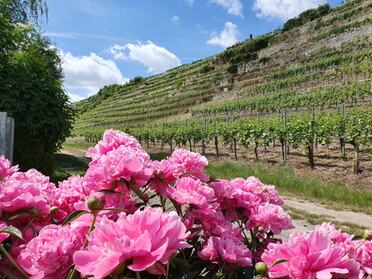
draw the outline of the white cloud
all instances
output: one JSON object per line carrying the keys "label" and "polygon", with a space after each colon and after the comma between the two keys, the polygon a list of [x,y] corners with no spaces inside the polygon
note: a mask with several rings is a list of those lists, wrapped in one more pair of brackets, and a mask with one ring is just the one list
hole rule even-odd
{"label": "white cloud", "polygon": [[123,46],[119,45],[115,45],[108,49],[108,53],[114,56],[115,59],[122,60],[129,60],[136,61],[142,64],[148,68],[148,72],[156,73],[160,73],[165,71],[169,69],[180,65],[181,63],[180,59],[175,55],[164,48],[158,46],[154,44],[149,40],[146,44],[139,43],[135,44],[127,44]]}
{"label": "white cloud", "polygon": [[210,0],[210,2],[215,3],[216,3],[223,6],[227,10],[229,14],[235,15],[243,17],[242,10],[243,10],[243,6],[240,0]]}
{"label": "white cloud", "polygon": [[73,103],[80,101],[84,99],[85,99],[85,98],[76,94],[74,94],[70,92],[67,91],[69,98],[70,102]]}
{"label": "white cloud", "polygon": [[178,23],[180,19],[180,17],[178,16],[173,16],[171,19],[172,22],[174,23]]}
{"label": "white cloud", "polygon": [[191,6],[192,6],[195,0],[185,0],[188,5]]}
{"label": "white cloud", "polygon": [[216,45],[217,45],[221,46],[225,48],[234,44],[238,41],[237,37],[239,33],[239,32],[236,25],[230,22],[226,22],[224,28],[224,30],[219,34],[215,33],[217,32],[212,32],[211,36],[213,37],[211,39],[207,41],[207,44]]}
{"label": "white cloud", "polygon": [[64,86],[67,90],[72,100],[79,100],[79,98],[85,98],[97,93],[99,89],[106,85],[115,84],[124,84],[130,80],[124,77],[123,77],[115,62],[111,60],[106,60],[94,53],[92,53],[88,56],[74,56],[69,52],[65,53],[61,51],[63,72],[65,77]]}
{"label": "white cloud", "polygon": [[285,21],[298,15],[302,12],[308,9],[315,8],[327,2],[326,0],[255,0],[254,4],[253,9],[257,11],[256,15],[261,18],[265,18],[270,20],[273,19],[279,19]]}

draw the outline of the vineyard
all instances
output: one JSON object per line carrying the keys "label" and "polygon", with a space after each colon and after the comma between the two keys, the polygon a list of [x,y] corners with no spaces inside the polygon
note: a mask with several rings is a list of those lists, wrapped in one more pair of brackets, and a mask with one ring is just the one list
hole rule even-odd
{"label": "vineyard", "polygon": [[[338,160],[349,161],[350,171],[356,174],[371,170],[372,114],[372,16],[372,0],[355,0],[334,8],[324,5],[316,9],[306,11],[294,19],[289,20],[281,30],[243,41],[228,48],[222,53],[171,69],[164,73],[145,78],[137,77],[126,84],[105,86],[96,95],[73,105],[80,114],[75,124],[75,134],[84,136],[87,141],[97,142],[105,129],[113,128],[128,132],[138,138],[144,146],[154,146],[159,149],[171,151],[178,147],[185,147],[218,157],[224,148],[237,160],[244,149],[254,154],[254,160],[258,161],[272,148],[280,148],[281,160],[285,162],[292,159],[292,150],[303,149],[310,169],[316,166],[319,147],[338,152]],[[353,156],[346,154],[346,149],[351,149]]]}

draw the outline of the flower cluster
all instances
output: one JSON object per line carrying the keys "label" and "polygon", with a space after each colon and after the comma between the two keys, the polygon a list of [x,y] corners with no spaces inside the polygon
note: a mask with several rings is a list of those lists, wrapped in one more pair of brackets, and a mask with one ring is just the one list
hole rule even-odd
{"label": "flower cluster", "polygon": [[354,241],[353,236],[343,233],[330,224],[319,226],[314,232],[293,234],[287,242],[278,238],[282,231],[294,227],[291,219],[280,206],[284,203],[274,186],[264,184],[254,177],[225,180],[209,179],[205,172],[208,162],[205,156],[177,148],[170,157],[161,161],[153,161],[135,138],[117,130],[107,130],[96,146],[89,149],[87,154],[92,160],[85,175],[71,177],[57,186],[36,170],[21,172],[4,157],[0,156],[0,247],[3,251],[0,260],[0,276],[39,278],[105,278],[109,276],[116,278],[147,278],[156,275],[211,278],[249,278],[250,269],[257,261],[264,274],[257,278],[359,278],[372,273],[372,252],[371,232],[367,232],[364,240]]}

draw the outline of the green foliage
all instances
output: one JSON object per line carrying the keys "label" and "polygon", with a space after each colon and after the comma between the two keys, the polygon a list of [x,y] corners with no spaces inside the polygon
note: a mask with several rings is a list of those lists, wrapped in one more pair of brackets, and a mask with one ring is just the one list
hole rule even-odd
{"label": "green foliage", "polygon": [[134,84],[140,83],[143,79],[143,77],[141,76],[137,76],[130,80],[130,83],[136,83]]}
{"label": "green foliage", "polygon": [[369,17],[370,18],[365,18],[365,19],[361,21],[356,21],[352,23],[348,24],[347,24],[333,28],[324,33],[311,37],[309,39],[310,42],[314,42],[330,37],[330,36],[339,34],[351,29],[356,28],[358,28],[362,26],[371,24],[372,23],[372,19]]}
{"label": "green foliage", "polygon": [[[0,111],[5,111],[15,119],[14,163],[19,164],[22,170],[26,170],[30,168],[36,168],[48,175],[53,171],[53,160],[52,153],[58,150],[66,137],[70,135],[73,122],[73,111],[68,105],[68,97],[62,86],[62,76],[61,61],[56,49],[50,47],[50,43],[37,32],[35,28],[30,25],[14,25],[1,18],[0,23],[0,30],[11,39],[2,45],[6,49],[3,53],[4,59],[0,61],[0,91],[3,95],[0,99]],[[8,1],[0,2],[0,6],[14,21],[18,11],[13,11],[12,5],[7,5]]]}
{"label": "green foliage", "polygon": [[203,65],[200,70],[200,73],[207,73],[214,70],[216,68],[208,64],[205,65]]}
{"label": "green foliage", "polygon": [[241,53],[234,56],[229,59],[229,63],[234,64],[236,64],[242,62],[249,62],[249,61],[257,59],[257,53],[253,53],[249,52],[247,53]]}
{"label": "green foliage", "polygon": [[272,59],[269,57],[263,57],[259,59],[259,63],[261,63],[265,65],[267,63]]}
{"label": "green foliage", "polygon": [[251,40],[247,40],[243,42],[237,44],[229,48],[216,56],[224,62],[236,63],[242,61],[248,61],[253,60],[258,58],[256,52],[268,46],[271,39],[275,37],[275,35],[264,35]]}
{"label": "green foliage", "polygon": [[231,74],[236,74],[238,70],[238,66],[237,64],[233,64],[229,66],[228,65],[227,72]]}
{"label": "green foliage", "polygon": [[288,20],[283,26],[283,31],[288,31],[294,28],[301,26],[310,21],[328,14],[331,10],[329,4],[324,4],[315,9],[310,9],[303,12],[297,17]]}

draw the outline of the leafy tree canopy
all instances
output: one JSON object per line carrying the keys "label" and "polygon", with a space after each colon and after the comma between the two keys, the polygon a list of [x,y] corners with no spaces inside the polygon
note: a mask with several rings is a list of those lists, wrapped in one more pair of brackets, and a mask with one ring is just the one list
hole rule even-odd
{"label": "leafy tree canopy", "polygon": [[65,139],[71,132],[73,121],[73,112],[68,103],[68,97],[62,86],[63,75],[61,65],[61,60],[57,51],[46,38],[42,37],[35,27],[29,23],[24,23],[30,16],[34,19],[40,12],[44,12],[45,7],[41,10],[42,1],[0,0],[0,36],[5,39],[0,40],[0,111],[5,111],[15,119],[14,163],[19,165],[23,169],[35,168],[50,175],[53,170],[52,153],[58,150]]}

